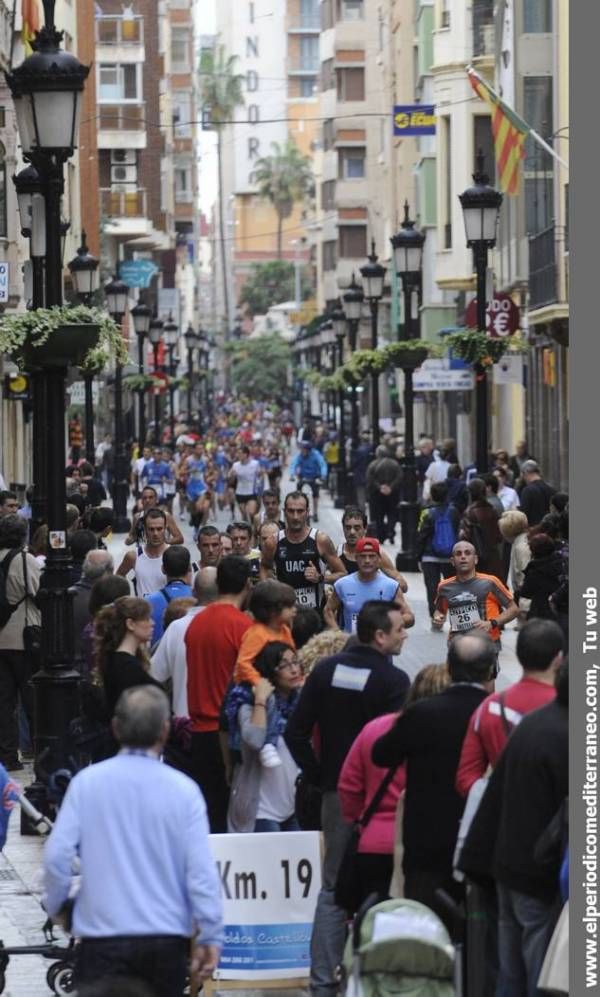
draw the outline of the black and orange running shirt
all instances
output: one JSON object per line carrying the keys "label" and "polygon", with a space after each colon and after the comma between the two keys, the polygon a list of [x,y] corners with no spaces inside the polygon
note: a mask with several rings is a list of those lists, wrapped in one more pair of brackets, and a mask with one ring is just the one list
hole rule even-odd
{"label": "black and orange running shirt", "polygon": [[[478,622],[497,618],[501,613],[513,600],[512,594],[496,576],[476,573],[474,577],[466,581],[460,580],[455,576],[440,581],[437,591],[436,608],[439,612],[449,617],[450,636],[470,632]],[[500,640],[500,629],[495,627],[488,632],[493,640]]]}

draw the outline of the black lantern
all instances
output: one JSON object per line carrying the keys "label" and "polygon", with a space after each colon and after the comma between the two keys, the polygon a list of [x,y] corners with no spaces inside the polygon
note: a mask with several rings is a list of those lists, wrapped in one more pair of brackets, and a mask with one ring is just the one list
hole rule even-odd
{"label": "black lantern", "polygon": [[90,301],[92,294],[99,288],[99,260],[90,253],[86,241],[86,233],[82,229],[81,244],[77,250],[77,255],[70,261],[68,265],[78,297],[83,301]]}
{"label": "black lantern", "polygon": [[143,303],[138,302],[129,312],[132,318],[136,335],[144,337],[148,333],[152,316],[151,309]]}
{"label": "black lantern", "polygon": [[127,304],[129,289],[127,285],[115,276],[104,287],[107,311],[119,325],[127,309]]}
{"label": "black lantern", "polygon": [[477,169],[473,176],[474,184],[463,192],[459,197],[463,213],[467,246],[475,248],[483,244],[486,248],[492,248],[495,244],[500,207],[503,200],[503,194],[489,185],[489,177],[484,171],[484,157],[480,150],[477,157]]}
{"label": "black lantern", "polygon": [[384,280],[386,272],[386,268],[378,262],[378,257],[375,251],[375,243],[372,239],[371,249],[371,253],[368,257],[369,262],[360,268],[363,284],[364,297],[371,302],[380,300],[383,296]]}
{"label": "black lantern", "polygon": [[33,165],[28,165],[12,178],[15,186],[20,220],[21,234],[25,237],[30,237],[32,226],[32,210],[33,196],[37,194],[43,198],[43,185],[38,172]]}
{"label": "black lantern", "polygon": [[394,256],[395,272],[406,282],[413,283],[420,275],[422,267],[422,258],[425,239],[425,233],[415,228],[415,222],[410,219],[408,201],[404,203],[404,218],[399,232],[391,238]]}

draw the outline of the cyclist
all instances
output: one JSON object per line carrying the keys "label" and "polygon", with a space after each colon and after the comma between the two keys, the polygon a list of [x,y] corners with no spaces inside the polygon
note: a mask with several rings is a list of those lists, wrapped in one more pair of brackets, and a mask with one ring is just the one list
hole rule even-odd
{"label": "cyclist", "polygon": [[294,459],[290,468],[290,480],[294,480],[295,475],[298,480],[298,490],[302,492],[304,484],[308,484],[311,490],[313,498],[313,520],[318,521],[318,505],[319,489],[323,478],[327,478],[328,470],[327,465],[320,451],[312,445],[311,440],[303,440],[300,445],[300,450]]}

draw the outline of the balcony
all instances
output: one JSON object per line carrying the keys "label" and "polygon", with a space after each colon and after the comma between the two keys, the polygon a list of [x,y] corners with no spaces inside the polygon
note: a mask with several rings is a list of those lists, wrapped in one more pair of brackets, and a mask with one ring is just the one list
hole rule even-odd
{"label": "balcony", "polygon": [[98,103],[99,116],[98,127],[98,149],[125,148],[146,148],[147,141],[144,103],[130,103],[126,102],[118,104]]}
{"label": "balcony", "polygon": [[555,240],[555,225],[551,226],[534,235],[529,237],[529,309],[533,310],[558,302],[558,287]]}
{"label": "balcony", "polygon": [[488,0],[474,0],[472,10],[473,54],[473,58],[493,57],[495,36],[494,27],[494,12],[493,3]]}
{"label": "balcony", "polygon": [[101,46],[130,45],[143,45],[143,18],[135,16],[126,20],[122,17],[108,16],[101,16],[96,18],[95,24],[96,44]]}
{"label": "balcony", "polygon": [[288,71],[288,75],[293,76],[307,76],[305,75],[315,76],[319,73],[321,66],[318,54],[312,57],[302,56],[289,58]]}
{"label": "balcony", "polygon": [[113,188],[104,188],[100,190],[101,198],[101,210],[105,220],[104,232],[108,235],[119,236],[142,236],[150,233],[152,226],[151,220],[147,217],[147,193],[145,189],[136,188],[131,184],[131,190],[117,190]]}
{"label": "balcony", "polygon": [[319,34],[321,29],[320,15],[318,14],[296,15],[288,18],[287,27],[288,33],[297,34]]}

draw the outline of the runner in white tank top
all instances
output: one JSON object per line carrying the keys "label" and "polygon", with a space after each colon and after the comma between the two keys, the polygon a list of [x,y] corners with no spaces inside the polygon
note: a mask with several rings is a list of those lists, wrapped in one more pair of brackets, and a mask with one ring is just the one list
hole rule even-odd
{"label": "runner in white tank top", "polygon": [[147,538],[147,542],[143,548],[139,545],[133,550],[127,551],[115,574],[126,577],[133,572],[134,578],[134,587],[138,597],[143,597],[158,591],[166,585],[166,578],[162,570],[162,556],[168,546],[165,541],[166,519],[164,511],[159,509],[151,509],[146,512],[145,519],[145,530]]}
{"label": "runner in white tank top", "polygon": [[167,580],[162,570],[162,554],[158,557],[149,557],[142,549],[141,554],[138,549],[134,571],[136,592],[138,597],[144,597],[160,590],[167,584]]}

